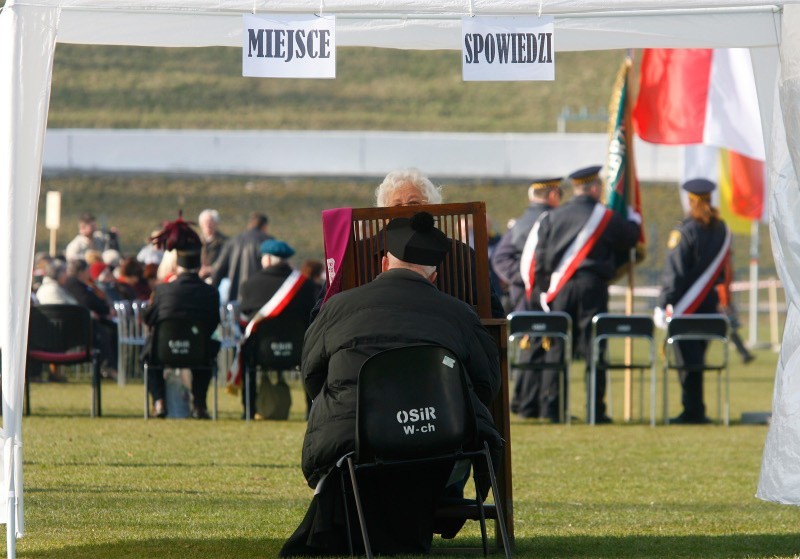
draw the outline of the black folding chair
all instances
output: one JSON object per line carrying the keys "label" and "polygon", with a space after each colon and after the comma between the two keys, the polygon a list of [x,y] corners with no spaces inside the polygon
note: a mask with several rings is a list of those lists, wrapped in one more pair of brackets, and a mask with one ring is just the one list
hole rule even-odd
{"label": "black folding chair", "polygon": [[[276,371],[280,381],[283,372],[296,369],[300,366],[304,337],[308,322],[297,317],[280,315],[273,318],[262,320],[258,324],[245,345],[244,354],[245,363],[249,370],[256,370],[256,376],[259,369],[266,374],[270,371]],[[245,411],[247,422],[251,418],[253,410],[250,409],[251,393],[256,387],[251,386],[251,374],[245,374]]]}
{"label": "black folding chair", "polygon": [[[606,382],[610,387],[610,372],[614,370],[638,370],[640,374],[640,420],[644,419],[644,369],[651,369],[651,412],[650,423],[654,427],[656,415],[656,378],[654,325],[651,317],[644,315],[625,315],[602,313],[593,317],[592,324],[591,363],[588,397],[589,405],[587,423],[595,425],[596,419],[597,368],[602,368],[607,371]],[[628,363],[608,351],[602,351],[606,342],[614,338],[621,339],[641,339],[649,344],[648,360]],[[607,397],[611,405],[611,392],[609,389]]]}
{"label": "black folding chair", "polygon": [[218,396],[218,390],[216,378],[216,368],[213,362],[212,341],[206,324],[197,320],[170,318],[158,322],[152,329],[153,345],[149,356],[144,362],[144,416],[147,420],[150,416],[148,382],[148,369],[180,368],[205,369],[210,370],[213,392],[212,419],[217,420]]}
{"label": "black folding chair", "polygon": [[[667,337],[664,343],[663,390],[664,423],[669,425],[668,384],[668,371],[684,369],[717,372],[717,387],[718,415],[727,427],[730,422],[730,382],[728,352],[728,342],[729,322],[727,316],[720,314],[696,314],[670,318],[667,323]],[[722,353],[721,361],[708,363],[686,363],[680,366],[675,361],[675,344],[682,341],[693,341],[720,342]],[[725,404],[723,409],[722,398],[722,377],[724,372],[725,386]]]}
{"label": "black folding chair", "polygon": [[[92,363],[92,392],[91,417],[98,417],[102,416],[101,401],[101,386],[99,350],[92,347],[92,322],[89,309],[80,305],[49,304],[31,306],[28,348],[28,368],[33,362],[69,365],[88,363]],[[26,374],[25,385],[25,401],[26,415],[30,415],[30,389],[29,380],[30,374]]]}
{"label": "black folding chair", "polygon": [[[570,423],[571,417],[569,410],[569,375],[572,352],[571,347],[571,338],[572,324],[570,315],[563,312],[517,311],[508,315],[509,327],[508,360],[510,369],[513,375],[515,370],[541,371],[556,366],[559,371],[559,418],[561,422]],[[530,353],[523,345],[536,341],[542,341],[546,339],[552,339],[563,340],[564,348],[560,361],[556,364],[540,362],[530,362]]]}
{"label": "black folding chair", "polygon": [[[469,459],[474,470],[479,457],[483,460],[488,470],[495,502],[495,510],[506,557],[510,558],[511,551],[497,484],[487,443],[476,444],[477,427],[465,372],[456,355],[443,347],[422,345],[387,350],[370,357],[361,367],[358,384],[355,452],[346,455],[339,463],[347,465],[366,555],[370,559],[372,553],[363,505],[359,491],[357,472],[365,469],[420,465],[433,462]],[[476,505],[479,510],[484,555],[488,554],[484,504],[476,481]],[[349,524],[349,512],[345,511],[351,555],[353,547]],[[346,476],[342,474],[342,490],[347,493]]]}

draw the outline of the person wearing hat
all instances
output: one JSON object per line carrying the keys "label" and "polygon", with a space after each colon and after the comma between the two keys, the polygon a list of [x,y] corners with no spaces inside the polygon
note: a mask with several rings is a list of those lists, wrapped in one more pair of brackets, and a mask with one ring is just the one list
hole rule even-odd
{"label": "person wearing hat", "polygon": [[[248,320],[254,318],[262,307],[276,295],[289,278],[300,275],[302,280],[306,277],[295,272],[289,262],[290,257],[294,255],[294,249],[283,240],[267,239],[260,244],[261,261],[262,269],[248,278],[240,287],[240,310],[243,319]],[[307,327],[310,322],[310,314],[316,300],[318,289],[312,281],[302,281],[298,289],[289,291],[287,295],[288,301],[278,316],[299,319]],[[256,368],[247,367],[246,373],[250,380],[250,414],[254,417],[256,408]],[[246,391],[242,390],[243,407],[247,410]]]}
{"label": "person wearing hat", "polygon": [[[530,301],[528,296],[533,284],[533,255],[538,238],[538,221],[544,213],[559,205],[562,197],[561,177],[535,179],[528,188],[528,196],[529,204],[524,213],[516,219],[514,224],[503,236],[492,257],[491,264],[500,279],[508,285],[510,311],[542,310],[538,301]],[[540,401],[540,390],[542,371],[521,369],[518,373],[510,408],[513,412],[524,418],[536,418],[541,416]],[[539,341],[531,344],[531,362],[542,360],[544,355]]]}
{"label": "person wearing hat", "polygon": [[[168,318],[193,319],[206,324],[209,337],[216,329],[220,320],[218,291],[200,279],[198,274],[201,264],[201,240],[188,223],[180,217],[175,221],[167,224],[164,229],[155,236],[154,240],[159,247],[168,250],[175,250],[177,255],[177,277],[171,282],[158,284],[153,291],[149,304],[144,310],[144,322],[151,327]],[[191,389],[193,398],[192,418],[200,419],[209,419],[206,397],[211,378],[211,371],[207,369],[192,369]],[[167,411],[165,403],[166,387],[163,371],[156,369],[149,369],[148,385],[150,389],[155,417],[166,417]],[[142,356],[146,360],[152,350],[152,338],[148,338]],[[219,348],[219,342],[208,338],[214,355]]]}
{"label": "person wearing hat", "polygon": [[[672,316],[682,316],[697,313],[717,313],[719,304],[718,292],[714,287],[724,281],[724,268],[729,257],[732,237],[730,229],[719,217],[717,209],[711,206],[711,194],[716,187],[715,183],[699,177],[686,182],[681,186],[689,195],[689,215],[670,234],[661,290],[654,314],[654,323],[664,329],[666,319]],[[683,412],[677,417],[670,419],[670,423],[695,424],[709,423],[703,399],[703,371],[688,369],[679,369],[679,377],[682,388]],[[707,346],[707,341],[679,341],[675,345],[675,357],[678,365],[704,363]]]}
{"label": "person wearing hat", "polygon": [[[615,254],[634,247],[640,235],[641,216],[629,207],[627,220],[604,206],[600,201],[603,189],[600,166],[592,166],[577,170],[568,176],[573,189],[573,199],[549,212],[541,219],[535,253],[535,281],[531,297],[539,301],[544,310],[566,312],[572,319],[572,346],[575,354],[586,359],[587,380],[591,367],[591,320],[596,314],[608,312],[608,286],[616,271]],[[543,371],[541,408],[543,414],[553,422],[559,422],[559,373],[556,367]],[[597,369],[596,414],[596,423],[610,423],[611,419],[605,414],[605,369]],[[560,340],[552,340],[544,362],[558,364],[564,349]]]}
{"label": "person wearing hat", "polygon": [[[464,302],[441,292],[435,287],[436,268],[446,255],[451,244],[445,234],[434,227],[433,216],[421,211],[410,218],[395,218],[386,227],[386,253],[381,262],[382,272],[370,283],[336,294],[328,300],[306,333],[302,361],[302,374],[307,392],[314,399],[303,444],[302,468],[308,484],[317,490],[304,520],[282,548],[280,556],[348,554],[346,521],[338,511],[342,505],[339,481],[331,479],[321,483],[338,459],[355,448],[356,404],[359,371],[366,359],[383,350],[422,343],[442,345],[453,351],[465,366],[472,385],[471,394],[478,421],[478,433],[498,453],[502,444],[487,407],[500,389],[499,358],[495,344],[472,308]],[[429,551],[433,532],[433,510],[449,476],[449,469],[422,474],[410,472],[405,476],[385,474],[374,482],[380,485],[382,499],[369,499],[370,487],[362,489],[370,516],[370,537],[375,554],[422,553]]]}

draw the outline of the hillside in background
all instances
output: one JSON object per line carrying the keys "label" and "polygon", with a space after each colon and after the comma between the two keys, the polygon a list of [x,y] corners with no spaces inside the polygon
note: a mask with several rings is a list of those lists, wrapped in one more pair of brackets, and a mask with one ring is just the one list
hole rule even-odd
{"label": "hillside in background", "polygon": [[[223,47],[183,49],[112,47],[60,44],[55,53],[49,127],[270,129],[462,131],[503,132],[555,132],[557,116],[565,106],[576,112],[584,106],[593,113],[606,108],[616,72],[624,57],[624,51],[602,51],[587,53],[557,53],[555,82],[462,83],[459,51],[421,51],[351,47],[338,49],[336,80],[264,79],[241,77],[241,50]],[[568,131],[605,131],[605,123],[573,123]]]}

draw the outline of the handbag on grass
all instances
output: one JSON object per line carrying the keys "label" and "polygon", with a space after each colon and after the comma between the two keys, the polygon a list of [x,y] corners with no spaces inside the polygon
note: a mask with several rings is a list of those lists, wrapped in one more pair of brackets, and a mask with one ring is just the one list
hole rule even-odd
{"label": "handbag on grass", "polygon": [[287,420],[289,416],[289,412],[291,405],[291,398],[290,389],[288,385],[285,381],[281,372],[277,372],[277,379],[275,383],[271,381],[269,372],[265,372],[263,376],[257,392],[256,411],[266,419],[281,420]]}

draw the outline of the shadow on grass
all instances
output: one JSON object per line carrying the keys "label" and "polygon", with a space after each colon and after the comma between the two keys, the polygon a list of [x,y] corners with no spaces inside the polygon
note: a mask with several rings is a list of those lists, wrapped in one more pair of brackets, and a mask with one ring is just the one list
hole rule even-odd
{"label": "shadow on grass", "polygon": [[573,536],[522,538],[516,539],[516,557],[535,557],[539,559],[567,557],[602,558],[631,558],[636,559],[688,557],[719,558],[794,557],[798,551],[798,536],[787,534],[735,534],[712,536],[694,535],[676,536],[638,535],[626,536]]}
{"label": "shadow on grass", "polygon": [[[633,558],[638,559],[688,557],[721,558],[794,557],[798,547],[797,535],[752,534],[748,535],[704,536],[695,535],[679,536],[578,536],[517,538],[514,556],[541,559],[568,557],[599,558]],[[162,538],[97,544],[72,545],[49,550],[24,551],[24,542],[20,547],[19,557],[35,559],[62,559],[96,557],[112,559],[145,558],[156,557],[163,559],[194,557],[235,558],[276,557],[285,540],[273,538],[242,538],[218,540],[209,539]],[[464,550],[463,545],[475,545],[474,551],[479,554],[479,538],[457,538],[448,545],[437,539],[434,543],[433,554],[453,556],[446,548],[457,547],[460,555],[473,556],[472,549]]]}
{"label": "shadow on grass", "polygon": [[20,541],[18,556],[22,558],[39,559],[78,559],[93,558],[116,559],[139,559],[150,558],[167,559],[206,558],[225,559],[263,557],[276,557],[284,541],[283,539],[267,538],[200,539],[178,538],[161,538],[130,540],[110,543],[88,544],[66,546],[55,549],[24,551],[24,540]]}

